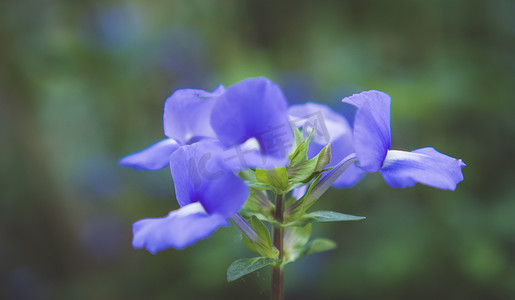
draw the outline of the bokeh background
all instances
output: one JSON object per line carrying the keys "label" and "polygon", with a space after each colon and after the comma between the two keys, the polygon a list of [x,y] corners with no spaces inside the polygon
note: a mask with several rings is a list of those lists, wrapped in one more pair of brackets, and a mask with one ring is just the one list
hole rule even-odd
{"label": "bokeh background", "polygon": [[279,83],[292,104],[313,100],[326,103],[339,110],[341,98],[370,88],[385,91],[392,96],[392,128],[394,149],[408,150],[429,146],[466,161],[465,180],[454,193],[421,186],[400,190],[388,187],[378,173],[370,175],[352,189],[333,190],[315,207],[368,217],[363,222],[315,225],[314,237],[334,238],[340,247],[334,251],[308,256],[286,268],[286,295],[291,299],[515,299],[515,176],[513,170],[515,146],[515,3],[510,0],[442,0],[252,1],[230,0],[121,1],[10,0],[0,2],[0,298],[8,299],[266,299],[269,295],[269,269],[228,284],[225,269],[237,258],[252,257],[234,227],[219,230],[211,237],[183,251],[170,250],[154,255],[131,248],[131,224],[141,218],[162,216],[176,207],[170,171],[140,172],[118,166],[118,159],[162,138],[162,109],[165,98],[178,88],[198,88],[211,90],[221,83],[227,86],[248,77],[264,75]]}

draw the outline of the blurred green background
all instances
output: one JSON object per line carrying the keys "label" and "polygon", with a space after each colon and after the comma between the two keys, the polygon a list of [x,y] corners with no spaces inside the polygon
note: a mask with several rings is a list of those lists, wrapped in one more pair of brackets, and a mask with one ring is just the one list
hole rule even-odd
{"label": "blurred green background", "polygon": [[236,258],[251,257],[235,227],[225,228],[184,251],[169,250],[155,255],[131,248],[131,223],[142,218],[163,216],[176,207],[170,171],[140,172],[118,166],[118,159],[162,138],[162,109],[165,98],[179,87],[211,90],[221,83],[227,86],[250,76],[264,75],[279,83],[292,104],[311,100],[328,103],[338,111],[341,98],[370,88],[385,91],[392,96],[392,128],[394,149],[410,150],[428,145],[466,162],[465,179],[453,193],[418,185],[407,189],[388,188],[378,173],[370,175],[352,189],[333,190],[314,208],[327,209],[368,217],[362,222],[315,225],[314,236],[336,239],[339,249],[310,256],[286,267],[286,296],[290,299],[515,299],[515,190],[513,169],[515,146],[515,3],[510,0],[415,1],[409,0],[295,1],[118,1],[10,0],[0,2],[0,298],[9,299],[266,299],[269,295],[269,269],[227,284],[225,270]]}

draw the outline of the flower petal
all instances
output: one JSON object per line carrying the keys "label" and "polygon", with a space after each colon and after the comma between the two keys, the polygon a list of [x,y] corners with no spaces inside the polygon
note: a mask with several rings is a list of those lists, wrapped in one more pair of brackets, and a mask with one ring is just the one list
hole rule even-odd
{"label": "flower petal", "polygon": [[211,124],[219,139],[226,147],[241,144],[250,139],[255,138],[259,144],[263,155],[275,157],[286,157],[292,144],[292,134],[287,115],[287,101],[281,90],[276,84],[265,78],[261,77],[247,79],[233,85],[227,89],[225,93],[219,96],[212,112],[211,119]]}
{"label": "flower petal", "polygon": [[369,172],[373,172],[378,171],[381,167],[388,151],[391,146],[390,115],[390,97],[386,94],[382,92],[372,90],[353,95],[342,100],[344,102],[358,107],[354,120],[353,133],[353,143],[359,163],[360,167]]}
{"label": "flower petal", "polygon": [[222,157],[223,152],[221,144],[214,142],[203,141],[179,148],[171,157],[170,162],[171,171],[174,181],[177,200],[182,207],[194,202],[200,202],[206,210],[208,214],[217,214],[226,218],[230,217],[240,210],[248,196],[249,190],[246,184],[231,171],[224,163]]}
{"label": "flower petal", "polygon": [[[367,172],[360,168],[355,163],[348,167],[334,182],[332,186],[336,188],[346,188],[351,187],[358,183],[366,174]],[[347,136],[343,135],[331,144],[331,162],[325,167],[327,168],[336,166],[340,161],[349,155],[353,153],[352,146],[349,140],[351,139]],[[308,158],[311,158],[317,155],[321,151],[324,146],[313,142],[309,145],[308,154]]]}
{"label": "flower petal", "polygon": [[170,156],[179,146],[175,140],[171,139],[164,139],[138,152],[126,156],[119,161],[121,165],[139,170],[143,169],[146,170],[156,170],[161,169],[169,165],[170,161]]}
{"label": "flower petal", "polygon": [[194,138],[203,137],[215,138],[215,134],[210,124],[210,117],[216,96],[222,94],[225,90],[223,86],[219,86],[215,91],[209,92],[197,89],[180,89],[174,92],[165,102],[163,119],[165,135],[178,141],[182,144],[186,144]]}
{"label": "flower petal", "polygon": [[169,248],[182,249],[196,242],[209,236],[221,226],[228,226],[229,222],[223,217],[217,214],[209,215],[205,212],[203,207],[199,202],[195,202],[180,208],[180,209],[170,212],[168,216],[161,218],[155,218],[139,220],[133,224],[133,239],[132,244],[134,248],[140,249],[144,248],[153,254],[159,251],[165,250]]}
{"label": "flower petal", "polygon": [[304,196],[307,191],[308,186],[307,185],[303,185],[303,186],[295,188],[292,191],[292,197],[297,198],[295,199],[300,199]]}
{"label": "flower petal", "polygon": [[[331,163],[327,166],[330,167],[335,166],[343,159],[354,152],[352,144],[352,137],[346,134],[344,134],[337,139],[331,144],[331,148],[332,154]],[[332,186],[336,188],[346,188],[351,187],[358,183],[366,174],[366,171],[357,166],[357,163],[354,163],[345,170],[335,181]]]}
{"label": "flower petal", "polygon": [[225,148],[223,156],[224,161],[229,168],[235,171],[238,171],[250,168],[256,168],[269,169],[282,166],[286,166],[289,162],[287,157],[270,156],[264,155],[260,149],[260,145],[255,138],[251,138],[244,143]]}
{"label": "flower petal", "polygon": [[[352,144],[352,130],[349,123],[344,117],[325,105],[314,103],[307,103],[302,105],[294,105],[289,108],[290,121],[297,127],[304,127],[304,133],[310,134],[315,122],[317,128],[308,149],[308,158],[312,158],[318,154],[328,143],[331,143],[331,161],[326,167],[334,167],[343,159],[354,152]],[[341,176],[332,185],[338,188],[350,187],[354,185],[367,173],[353,164],[345,170]]]}
{"label": "flower petal", "polygon": [[298,128],[303,127],[303,131],[306,138],[309,135],[314,127],[317,127],[311,140],[319,144],[325,144],[332,142],[344,134],[351,136],[352,132],[350,125],[344,117],[333,110],[329,106],[311,102],[300,105],[293,105],[289,107],[288,112],[290,120],[294,127]]}
{"label": "flower petal", "polygon": [[466,166],[461,159],[456,159],[441,153],[430,147],[426,147],[409,152],[392,150],[388,152],[381,173],[387,184],[392,187],[409,187],[419,183],[446,190],[455,190],[457,184],[463,180],[462,168]]}

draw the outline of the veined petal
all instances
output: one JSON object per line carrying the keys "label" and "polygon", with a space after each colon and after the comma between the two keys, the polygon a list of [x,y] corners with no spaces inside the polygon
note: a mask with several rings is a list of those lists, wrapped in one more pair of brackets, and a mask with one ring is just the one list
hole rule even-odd
{"label": "veined petal", "polygon": [[358,108],[354,119],[353,134],[353,145],[359,162],[359,166],[368,172],[373,172],[378,171],[381,167],[388,151],[391,146],[390,115],[390,97],[386,94],[382,92],[372,90],[353,95],[342,100],[345,103],[353,105]]}
{"label": "veined petal", "polygon": [[211,119],[211,124],[219,139],[226,147],[241,144],[254,137],[259,144],[263,155],[274,157],[286,157],[292,144],[292,134],[287,115],[287,101],[281,90],[276,84],[265,78],[259,77],[244,80],[229,87],[223,94],[219,96],[213,108]]}
{"label": "veined petal", "polygon": [[182,144],[186,144],[194,138],[203,137],[208,137],[213,138],[216,136],[211,126],[210,121],[211,112],[214,104],[216,96],[222,94],[225,90],[223,86],[219,86],[215,91],[209,92],[198,89],[180,89],[174,92],[165,102],[163,118],[164,132],[167,137],[175,139]]}
{"label": "veined petal", "polygon": [[329,106],[311,102],[300,105],[293,105],[289,107],[288,112],[290,121],[294,127],[298,128],[303,127],[303,131],[306,138],[315,126],[316,129],[311,140],[319,144],[326,144],[334,141],[342,135],[347,135],[351,138],[352,132],[350,125],[344,117],[332,110]]}
{"label": "veined petal", "polygon": [[171,248],[182,249],[196,242],[209,236],[221,226],[228,226],[229,224],[225,218],[217,214],[208,215],[202,206],[199,202],[195,202],[180,208],[169,213],[166,217],[158,218],[145,219],[138,221],[133,224],[133,239],[132,243],[133,247],[139,249],[144,248],[153,254],[157,252]]}
{"label": "veined petal", "polygon": [[170,161],[170,156],[179,146],[175,140],[171,139],[164,139],[138,152],[126,156],[119,161],[120,164],[124,166],[129,167],[140,170],[142,169],[149,170],[156,170],[161,169],[169,165]]}
{"label": "veined petal", "polygon": [[223,155],[222,145],[216,142],[202,141],[194,144],[181,147],[171,156],[170,163],[171,172],[174,182],[177,200],[182,207],[194,202],[200,202],[208,214],[217,214],[229,218],[241,209],[248,196],[249,190],[246,184],[229,169],[223,162]]}
{"label": "veined petal", "polygon": [[455,190],[457,184],[463,180],[462,168],[466,166],[462,160],[451,157],[441,153],[430,147],[426,147],[409,152],[393,150],[388,151],[381,173],[387,184],[392,187],[409,187],[419,183],[445,190]]}

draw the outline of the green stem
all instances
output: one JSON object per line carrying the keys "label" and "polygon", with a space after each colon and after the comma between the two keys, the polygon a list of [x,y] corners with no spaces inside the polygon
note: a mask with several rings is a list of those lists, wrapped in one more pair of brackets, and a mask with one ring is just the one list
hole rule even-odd
{"label": "green stem", "polygon": [[[281,262],[277,263],[279,264],[273,266],[272,275],[272,300],[283,300],[284,298],[283,268]],[[283,259],[283,241],[284,229],[280,226],[274,225],[273,236],[273,243],[275,247],[279,250],[279,259]],[[276,194],[275,213],[275,218],[279,223],[283,223],[284,205],[284,195],[280,194]]]}

